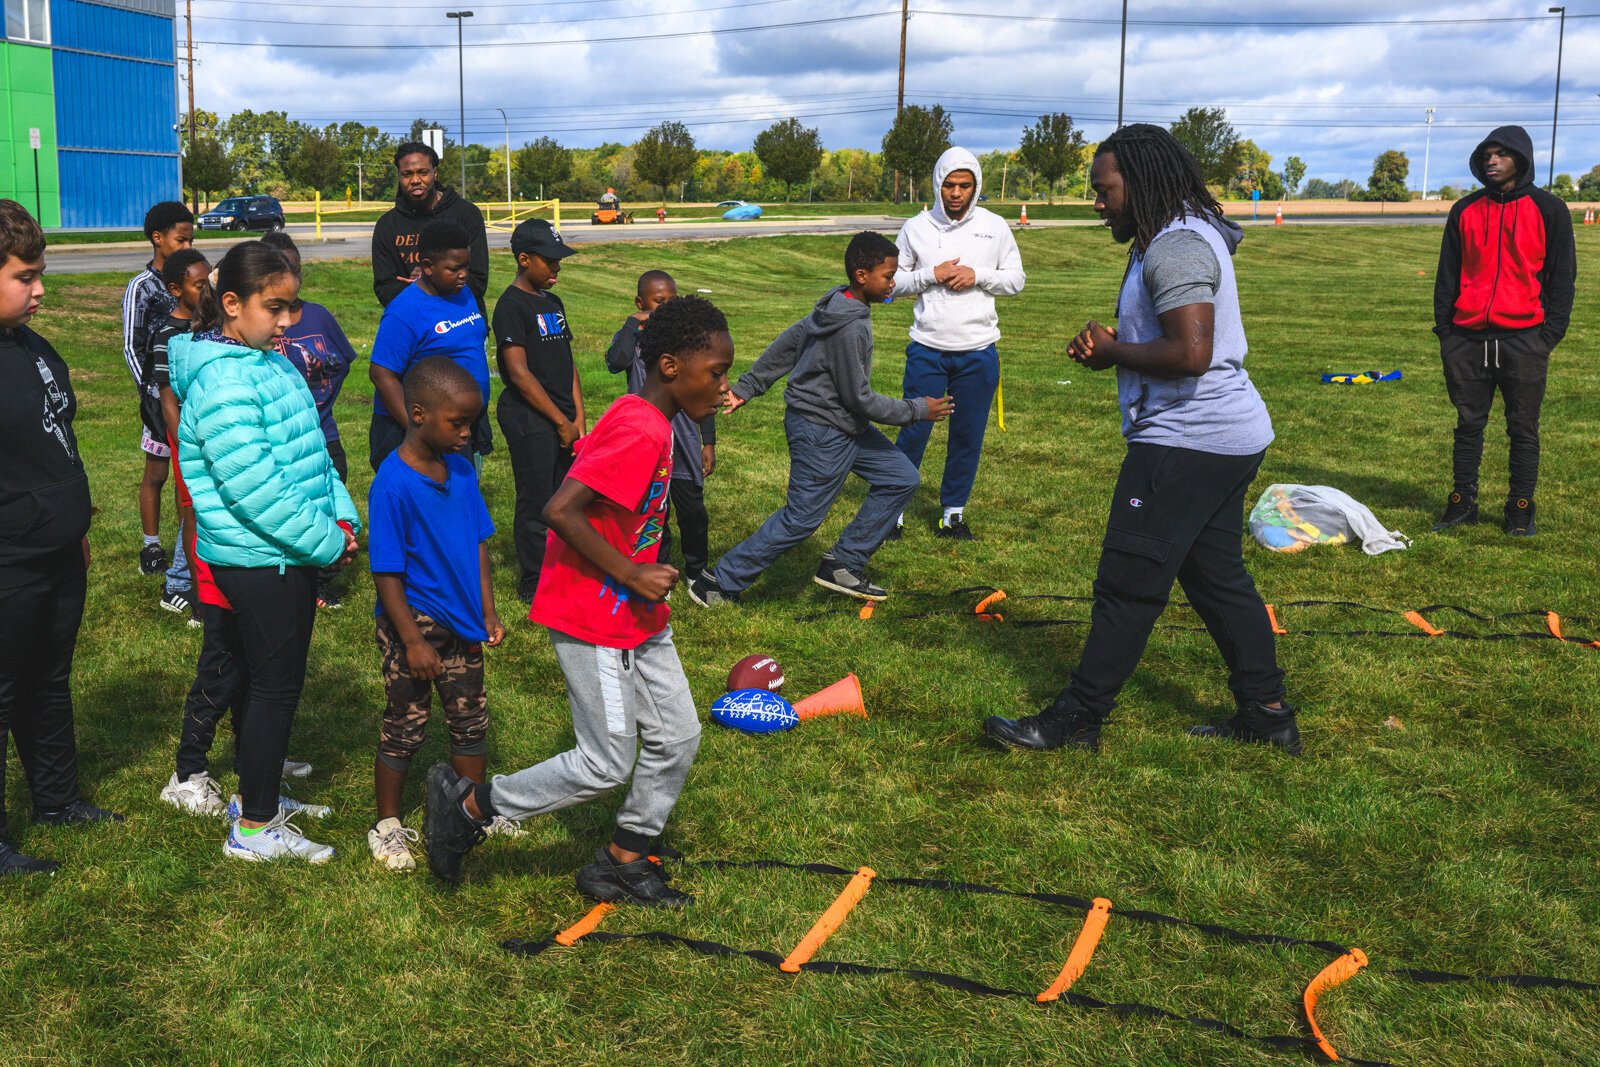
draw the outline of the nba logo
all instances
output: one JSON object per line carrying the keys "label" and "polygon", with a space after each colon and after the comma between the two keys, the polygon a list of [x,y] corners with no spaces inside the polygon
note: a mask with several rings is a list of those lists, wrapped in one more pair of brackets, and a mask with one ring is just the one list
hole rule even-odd
{"label": "nba logo", "polygon": [[565,328],[564,315],[558,311],[550,313],[542,313],[537,316],[537,323],[541,337],[550,337],[562,335]]}

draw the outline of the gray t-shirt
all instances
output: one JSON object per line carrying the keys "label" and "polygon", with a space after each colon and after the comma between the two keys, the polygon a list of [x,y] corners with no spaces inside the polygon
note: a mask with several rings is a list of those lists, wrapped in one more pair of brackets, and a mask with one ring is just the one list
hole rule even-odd
{"label": "gray t-shirt", "polygon": [[1168,234],[1150,246],[1144,257],[1143,276],[1156,313],[1160,315],[1176,308],[1198,303],[1214,303],[1221,278],[1220,268],[1215,254],[1205,238],[1193,231],[1179,230]]}

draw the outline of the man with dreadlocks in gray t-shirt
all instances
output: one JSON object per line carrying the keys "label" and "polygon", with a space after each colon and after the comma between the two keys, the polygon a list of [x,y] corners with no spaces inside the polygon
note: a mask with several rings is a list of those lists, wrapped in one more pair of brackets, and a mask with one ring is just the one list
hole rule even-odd
{"label": "man with dreadlocks in gray t-shirt", "polygon": [[1091,371],[1116,367],[1123,432],[1129,447],[1116,483],[1096,579],[1090,631],[1068,685],[1042,713],[1016,720],[991,715],[983,731],[1001,745],[1044,750],[1067,745],[1097,751],[1100,730],[1140,657],[1177,579],[1228,664],[1237,712],[1222,723],[1193,727],[1190,734],[1270,743],[1294,755],[1301,750],[1294,709],[1287,704],[1270,619],[1242,560],[1244,498],[1273,437],[1271,419],[1242,365],[1247,350],[1231,259],[1243,231],[1223,218],[1191,155],[1161,127],[1138,124],[1122,128],[1098,146],[1090,174],[1097,210],[1119,242],[1133,241],[1129,265],[1119,297],[1116,329],[1091,320],[1067,346],[1070,357]]}

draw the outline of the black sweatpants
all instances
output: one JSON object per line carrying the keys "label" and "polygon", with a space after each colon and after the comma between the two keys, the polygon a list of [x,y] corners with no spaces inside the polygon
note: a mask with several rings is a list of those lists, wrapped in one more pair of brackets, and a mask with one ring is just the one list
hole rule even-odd
{"label": "black sweatpants", "polygon": [[1461,334],[1451,334],[1441,339],[1441,353],[1448,394],[1459,415],[1453,445],[1453,489],[1466,497],[1476,498],[1484,434],[1497,390],[1503,398],[1504,414],[1510,444],[1508,499],[1532,499],[1536,490],[1540,452],[1539,418],[1546,387],[1550,351],[1534,329],[1500,340],[1484,340]]}
{"label": "black sweatpants", "polygon": [[249,689],[237,725],[239,785],[244,817],[253,821],[267,821],[277,815],[283,762],[286,756],[294,718],[304,684],[315,610],[317,567],[251,568],[212,566],[214,581],[235,610],[223,622],[230,642],[242,651]]}
{"label": "black sweatpants", "polygon": [[1284,699],[1283,674],[1276,661],[1274,637],[1267,612],[1243,561],[1244,497],[1266,453],[1232,456],[1165,446],[1131,443],[1115,488],[1096,579],[1090,629],[1078,665],[1056,703],[1064,710],[1079,709],[1102,721],[1115,705],[1118,693],[1137,666],[1152,630],[1167,604],[1175,578],[1201,618],[1230,670],[1229,686],[1237,702],[1275,702]]}
{"label": "black sweatpants", "polygon": [[81,546],[75,543],[33,562],[0,566],[0,732],[0,833],[6,828],[4,777],[7,735],[13,737],[28,781],[34,812],[58,810],[80,799],[70,678],[75,645],[85,605],[86,573]]}
{"label": "black sweatpants", "polygon": [[176,771],[180,781],[208,769],[208,758],[221,717],[231,708],[235,710],[234,730],[236,735],[234,769],[239,770],[239,721],[249,693],[247,663],[240,630],[231,620],[232,612],[215,605],[202,604],[203,636],[194,680],[185,703],[181,738],[176,760]]}
{"label": "black sweatpants", "polygon": [[672,514],[664,525],[659,557],[660,562],[668,562],[671,543],[670,520],[675,517],[681,542],[680,546],[687,574],[693,575],[703,571],[708,563],[709,541],[709,517],[704,501],[703,484],[692,480],[673,478],[670,483],[670,507]]}
{"label": "black sweatpants", "polygon": [[571,467],[574,457],[572,450],[562,446],[555,426],[525,404],[510,398],[510,392],[503,392],[497,407],[497,416],[511,462],[515,489],[513,539],[520,570],[517,593],[523,601],[531,600],[537,584],[544,557],[548,527],[543,520],[542,512]]}

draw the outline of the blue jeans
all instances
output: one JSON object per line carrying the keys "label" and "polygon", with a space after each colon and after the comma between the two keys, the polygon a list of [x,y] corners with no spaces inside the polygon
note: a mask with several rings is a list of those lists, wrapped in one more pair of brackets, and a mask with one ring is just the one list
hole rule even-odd
{"label": "blue jeans", "polygon": [[781,554],[805,540],[822,525],[852,472],[864,479],[871,487],[855,518],[848,524],[830,551],[842,566],[863,571],[921,482],[914,466],[874,427],[854,437],[791,412],[785,413],[785,428],[791,460],[787,501],[756,532],[721,557],[714,569],[719,587],[734,593],[749,587]]}
{"label": "blue jeans", "polygon": [[[999,359],[995,345],[968,352],[940,351],[912,341],[907,347],[902,393],[907,398],[952,396],[956,410],[949,420],[949,440],[939,499],[942,507],[964,507],[970,496],[978,468],[990,407],[999,383]],[[923,421],[901,428],[894,444],[919,469],[934,425]]]}
{"label": "blue jeans", "polygon": [[165,575],[165,592],[187,593],[191,591],[192,585],[189,563],[186,554],[180,526],[180,533],[174,543],[170,566]]}

